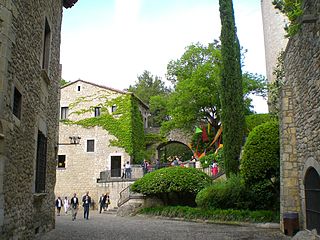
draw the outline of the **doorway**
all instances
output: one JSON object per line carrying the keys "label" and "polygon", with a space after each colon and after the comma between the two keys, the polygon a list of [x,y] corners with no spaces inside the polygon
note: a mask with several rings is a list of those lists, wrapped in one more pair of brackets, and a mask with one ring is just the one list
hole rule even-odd
{"label": "doorway", "polygon": [[305,176],[305,191],[306,213],[306,221],[307,229],[309,230],[316,229],[319,234],[320,230],[320,181],[320,177],[317,171],[313,168],[309,168]]}
{"label": "doorway", "polygon": [[111,177],[121,177],[121,156],[111,156]]}

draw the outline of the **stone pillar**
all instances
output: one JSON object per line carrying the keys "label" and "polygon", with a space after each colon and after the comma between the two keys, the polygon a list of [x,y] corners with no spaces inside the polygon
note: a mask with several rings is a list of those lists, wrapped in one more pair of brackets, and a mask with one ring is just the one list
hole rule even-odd
{"label": "stone pillar", "polygon": [[299,181],[299,172],[297,159],[296,128],[294,120],[293,97],[292,89],[288,85],[284,85],[282,90],[281,109],[280,122],[281,120],[280,129],[280,176],[281,180],[280,191],[280,218],[281,228],[283,231],[283,214],[289,212],[296,212],[301,213],[300,198]]}

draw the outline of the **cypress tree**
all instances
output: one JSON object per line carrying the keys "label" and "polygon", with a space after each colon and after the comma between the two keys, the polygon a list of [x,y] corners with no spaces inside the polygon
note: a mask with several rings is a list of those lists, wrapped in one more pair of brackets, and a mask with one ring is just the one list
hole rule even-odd
{"label": "cypress tree", "polygon": [[221,42],[222,67],[221,76],[221,94],[222,116],[223,136],[225,167],[227,178],[233,173],[236,174],[239,170],[239,159],[244,131],[244,106],[243,97],[242,80],[240,47],[238,38],[237,37],[232,0],[219,0],[221,25],[221,34],[220,38]]}

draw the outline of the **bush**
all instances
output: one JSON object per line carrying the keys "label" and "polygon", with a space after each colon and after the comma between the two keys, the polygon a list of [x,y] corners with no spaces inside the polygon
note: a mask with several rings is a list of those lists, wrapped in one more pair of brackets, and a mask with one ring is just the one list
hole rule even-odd
{"label": "bush", "polygon": [[268,114],[251,114],[253,115],[249,115],[245,118],[247,134],[248,134],[256,127],[262,124],[267,122],[275,120],[274,119],[274,117],[272,115]]}
{"label": "bush", "polygon": [[156,216],[172,217],[176,217],[188,219],[201,219],[219,221],[230,221],[253,222],[273,222],[278,223],[280,218],[278,212],[261,210],[259,211],[239,210],[227,209],[229,210],[213,209],[205,208],[207,209],[196,208],[177,206],[176,207],[170,206],[165,207],[144,208],[139,211],[140,214],[144,214]]}
{"label": "bush", "polygon": [[202,190],[197,194],[196,199],[197,206],[203,208],[213,208],[226,209],[230,208],[237,209],[246,209],[250,206],[247,200],[248,196],[248,191],[247,191],[243,180],[240,176],[236,175],[232,175],[229,179],[215,182],[211,185]]}
{"label": "bush", "polygon": [[250,133],[245,144],[242,156],[241,163],[241,175],[243,176],[246,183],[250,184],[259,182],[261,180],[268,179],[272,180],[273,179],[279,179],[280,169],[280,154],[279,131],[279,126],[277,122],[273,121],[274,122],[268,122],[258,126]]}
{"label": "bush", "polygon": [[167,205],[186,205],[195,206],[195,197],[197,193],[212,182],[211,178],[207,175],[197,169],[192,168],[174,167],[169,167],[160,169],[154,172],[149,173],[130,186],[132,191],[144,194],[148,196],[155,196],[159,198]]}
{"label": "bush", "polygon": [[215,154],[214,153],[210,153],[210,154],[204,156],[199,159],[201,163],[201,166],[204,168],[209,167],[212,163],[215,158]]}

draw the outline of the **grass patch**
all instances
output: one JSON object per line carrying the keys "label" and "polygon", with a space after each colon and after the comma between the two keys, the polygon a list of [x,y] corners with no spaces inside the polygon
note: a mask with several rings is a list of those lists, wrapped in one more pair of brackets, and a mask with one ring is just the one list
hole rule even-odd
{"label": "grass patch", "polygon": [[279,223],[279,214],[280,213],[266,210],[253,211],[247,210],[220,209],[209,209],[195,208],[184,206],[167,206],[163,207],[144,208],[139,211],[140,214],[159,216],[174,218],[194,219],[209,220],[219,221],[242,222],[259,223],[270,222]]}

